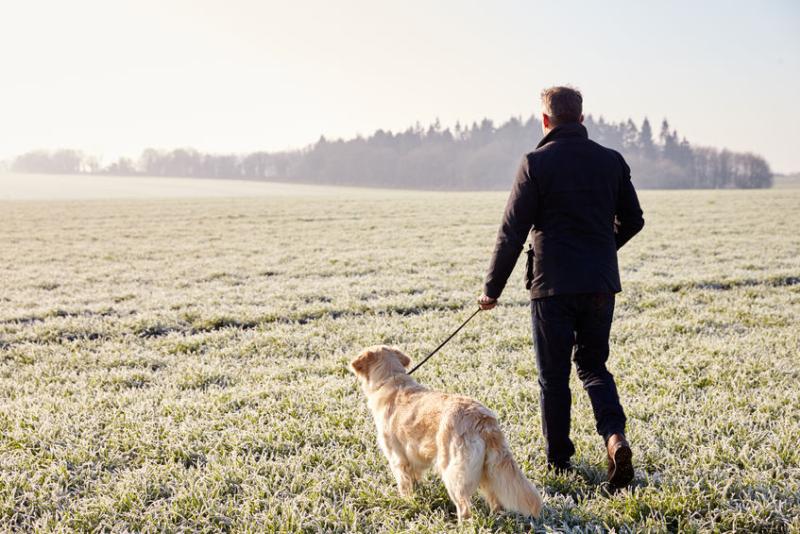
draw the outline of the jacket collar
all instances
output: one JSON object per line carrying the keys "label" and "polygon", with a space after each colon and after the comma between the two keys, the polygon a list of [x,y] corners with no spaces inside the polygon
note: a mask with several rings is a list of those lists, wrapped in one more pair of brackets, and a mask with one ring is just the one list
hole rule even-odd
{"label": "jacket collar", "polygon": [[560,125],[554,128],[538,143],[537,148],[539,148],[552,141],[565,138],[581,138],[588,139],[588,133],[586,127],[577,122]]}

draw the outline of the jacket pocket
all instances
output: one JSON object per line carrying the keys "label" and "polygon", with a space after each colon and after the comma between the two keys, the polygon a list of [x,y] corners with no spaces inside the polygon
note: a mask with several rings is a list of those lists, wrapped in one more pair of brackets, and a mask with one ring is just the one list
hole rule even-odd
{"label": "jacket pocket", "polygon": [[533,281],[534,261],[534,251],[532,243],[529,243],[528,248],[526,251],[527,256],[526,261],[525,281],[525,285],[526,289],[530,290],[532,286]]}

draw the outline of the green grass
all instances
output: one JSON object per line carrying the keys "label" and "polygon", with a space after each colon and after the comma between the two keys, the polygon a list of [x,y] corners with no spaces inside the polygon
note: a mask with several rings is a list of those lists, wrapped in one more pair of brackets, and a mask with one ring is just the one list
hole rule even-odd
{"label": "green grass", "polygon": [[[438,532],[457,529],[453,508],[438,477],[428,477],[413,500],[400,498],[379,449],[363,396],[344,366],[364,345],[393,343],[418,359],[437,344],[473,309],[492,247],[505,195],[342,190],[249,199],[197,199],[0,203],[0,530],[337,532]],[[497,412],[517,460],[545,495],[546,513],[531,525],[512,515],[491,515],[482,503],[462,532],[568,531],[689,531],[800,532],[800,190],[771,191],[643,192],[646,227],[620,254],[624,290],[618,300],[610,363],[627,412],[636,468],[634,487],[609,497],[603,489],[604,454],[587,398],[573,374],[577,475],[557,476],[545,471],[528,303],[518,267],[497,310],[480,315],[416,375],[427,386],[473,396]]]}

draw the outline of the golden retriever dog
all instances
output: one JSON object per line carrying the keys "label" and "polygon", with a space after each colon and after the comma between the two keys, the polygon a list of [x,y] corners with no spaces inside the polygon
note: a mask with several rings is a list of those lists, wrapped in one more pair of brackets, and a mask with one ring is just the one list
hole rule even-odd
{"label": "golden retriever dog", "polygon": [[411,359],[394,347],[376,346],[366,350],[350,362],[350,369],[359,379],[377,428],[378,443],[387,458],[401,495],[411,496],[415,482],[433,465],[440,474],[450,497],[456,506],[459,523],[471,515],[471,497],[478,488],[493,511],[504,509],[538,518],[542,505],[540,494],[518,467],[508,447],[495,415],[476,401],[464,396],[427,390],[406,373]]}

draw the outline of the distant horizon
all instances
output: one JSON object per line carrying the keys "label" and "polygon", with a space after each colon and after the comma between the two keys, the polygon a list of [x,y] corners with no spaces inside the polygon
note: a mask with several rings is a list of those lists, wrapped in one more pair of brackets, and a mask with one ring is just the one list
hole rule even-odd
{"label": "distant horizon", "polygon": [[[532,117],[512,117],[496,124],[488,119],[443,127],[440,121],[425,125],[418,123],[395,132],[379,129],[367,136],[347,139],[321,139],[306,149],[289,152],[254,152],[242,154],[214,154],[190,148],[162,150],[147,147],[140,156],[103,162],[96,157],[77,150],[33,151],[18,157],[11,166],[12,170],[30,173],[183,176],[226,178],[284,179],[295,182],[444,189],[506,189],[522,154],[535,150],[544,134],[541,121]],[[771,186],[773,173],[768,162],[758,154],[693,145],[665,120],[655,126],[646,118],[639,127],[632,120],[613,122],[588,115],[584,121],[589,137],[600,144],[618,152],[628,160],[637,187],[654,188],[727,188],[762,188]]]}
{"label": "distant horizon", "polygon": [[[273,154],[298,152],[312,148],[322,137],[328,141],[345,141],[373,136],[378,131],[390,132],[395,134],[406,131],[419,125],[424,130],[439,120],[442,130],[454,130],[456,125],[467,126],[487,119],[492,121],[495,127],[501,125],[512,119],[517,119],[524,122],[532,118],[540,120],[534,112],[528,115],[513,115],[499,120],[488,117],[466,120],[457,120],[450,124],[442,124],[438,117],[427,123],[417,120],[404,127],[393,129],[380,127],[366,133],[357,132],[349,136],[333,136],[322,133],[318,135],[311,141],[303,145],[277,149],[261,148],[221,151],[184,144],[165,146],[146,145],[137,150],[127,153],[107,155],[91,152],[80,147],[73,146],[35,147],[6,158],[0,158],[0,164],[11,165],[18,156],[37,151],[52,152],[60,150],[74,150],[96,158],[101,165],[107,165],[122,158],[137,159],[146,150],[151,149],[161,152],[167,152],[180,149],[197,151],[202,154],[243,156],[254,153],[264,152]],[[695,142],[684,135],[679,127],[669,121],[668,116],[656,119],[646,115],[637,120],[632,117],[620,119],[612,119],[604,115],[588,112],[585,116],[611,123],[620,123],[632,120],[638,128],[646,118],[653,128],[655,140],[658,144],[658,130],[663,120],[667,120],[672,130],[677,130],[680,139],[684,138],[694,147],[711,146]],[[784,171],[773,168],[773,175],[790,175],[800,174],[800,169]],[[712,148],[734,151],[734,149],[724,146],[716,146]],[[763,156],[752,150],[744,150],[740,152],[750,152]],[[773,164],[767,159],[768,163]]]}

